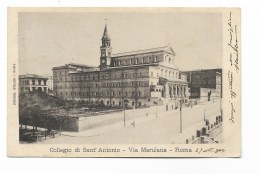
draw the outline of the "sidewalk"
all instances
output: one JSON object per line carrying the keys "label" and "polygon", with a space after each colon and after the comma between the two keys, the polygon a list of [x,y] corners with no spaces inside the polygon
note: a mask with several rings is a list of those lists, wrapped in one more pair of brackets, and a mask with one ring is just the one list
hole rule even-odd
{"label": "sidewalk", "polygon": [[[200,122],[188,128],[183,130],[182,133],[178,133],[173,136],[174,138],[172,142],[170,143],[175,144],[184,144],[186,143],[186,139],[190,139],[189,140],[193,137],[192,136],[196,137],[196,132],[197,130],[201,130],[203,126],[204,127],[205,126],[205,122],[203,121],[204,122]],[[208,119],[210,124],[214,122],[216,117],[217,116],[220,114],[213,114],[215,115],[208,116],[207,119]]]}
{"label": "sidewalk", "polygon": [[[125,125],[124,127],[124,122],[114,123],[114,124],[98,127],[93,128],[88,130],[86,130],[79,132],[63,132],[60,134],[64,136],[77,137],[90,137],[97,136],[101,134],[106,133],[110,131],[112,131],[126,128],[131,127],[133,127],[134,124],[137,124],[154,120],[156,119],[156,114],[151,115],[151,114],[148,116],[138,117],[131,120],[126,120]],[[174,112],[178,112],[176,109]],[[166,110],[165,112],[167,112]]]}
{"label": "sidewalk", "polygon": [[[92,137],[100,135],[108,132],[126,128],[133,127],[133,121],[135,125],[142,123],[151,121],[157,119],[164,119],[162,118],[176,113],[176,116],[179,112],[179,109],[175,110],[166,111],[158,113],[158,118],[156,118],[156,113],[152,114],[148,116],[144,116],[130,119],[131,120],[126,120],[126,125],[125,127],[123,121],[121,122],[116,123],[108,125],[97,127],[86,130],[79,132],[63,132],[60,134],[64,136],[75,137]],[[195,135],[196,131],[196,130],[201,129],[202,126],[204,126],[204,123],[199,123],[187,129],[184,129],[182,134],[177,134],[173,136],[176,137],[173,141],[176,143],[177,142],[181,142],[181,143],[185,142],[186,139],[191,138],[192,135]],[[193,108],[197,108],[201,107],[206,104],[211,104],[207,102],[202,104],[204,105],[197,105],[193,106]],[[190,109],[189,107],[184,107],[183,110]],[[166,116],[163,114],[167,114]]]}

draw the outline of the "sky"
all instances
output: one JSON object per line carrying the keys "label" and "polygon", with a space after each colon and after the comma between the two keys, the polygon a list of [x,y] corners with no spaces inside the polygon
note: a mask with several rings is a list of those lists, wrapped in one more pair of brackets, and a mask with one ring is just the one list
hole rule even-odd
{"label": "sky", "polygon": [[176,53],[175,61],[180,70],[188,70],[214,68],[222,68],[222,17],[220,13],[154,13],[128,12],[122,13],[104,12],[100,13],[88,12],[69,13],[59,12],[36,12],[21,12],[18,17],[19,73],[24,74],[29,73],[47,76],[52,74],[52,67],[61,66],[70,62],[98,66],[99,64],[101,40],[105,24],[105,19],[107,19],[108,32],[111,38],[111,45],[114,53],[133,51],[170,45]]}

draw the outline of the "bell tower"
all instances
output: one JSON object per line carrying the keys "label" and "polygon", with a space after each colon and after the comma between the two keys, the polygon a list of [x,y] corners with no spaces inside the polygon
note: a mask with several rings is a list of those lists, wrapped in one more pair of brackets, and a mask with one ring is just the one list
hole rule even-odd
{"label": "bell tower", "polygon": [[100,48],[101,53],[100,62],[100,70],[105,69],[110,66],[111,60],[112,48],[110,44],[111,44],[111,40],[108,34],[107,25],[107,24],[106,22],[102,38],[101,41],[102,39],[102,46]]}

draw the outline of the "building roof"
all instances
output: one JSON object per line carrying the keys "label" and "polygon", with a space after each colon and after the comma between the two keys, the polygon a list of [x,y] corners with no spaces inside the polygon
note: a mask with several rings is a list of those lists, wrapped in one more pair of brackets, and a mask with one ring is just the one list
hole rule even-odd
{"label": "building roof", "polygon": [[165,77],[160,77],[160,80],[165,81],[171,82],[174,83],[183,83],[187,84],[188,82],[186,80],[180,79],[173,79]]}
{"label": "building roof", "polygon": [[102,39],[105,39],[110,40],[110,38],[108,34],[107,25],[106,23],[105,26]]}
{"label": "building roof", "polygon": [[49,79],[46,77],[41,76],[34,74],[28,74],[28,73],[24,75],[19,75],[19,78],[32,78],[45,79]]}
{"label": "building roof", "polygon": [[147,49],[134,51],[120,53],[114,54],[113,53],[112,57],[130,56],[131,55],[142,54],[154,52],[159,52],[164,51],[169,53],[175,55],[175,53],[171,47],[169,46],[162,46],[164,47],[159,47]]}
{"label": "building roof", "polygon": [[66,64],[62,66],[57,67],[53,67],[53,70],[62,69],[77,69],[78,68],[91,70],[89,69],[97,69],[98,67],[93,66],[89,65],[74,63],[68,63],[70,64]]}
{"label": "building roof", "polygon": [[222,68],[215,68],[211,69],[198,69],[186,71],[182,71],[184,72],[187,73],[197,73],[209,71],[214,71],[220,73],[222,72]]}
{"label": "building roof", "polygon": [[68,63],[70,64],[66,64],[66,66],[72,66],[86,68],[96,68],[96,67],[89,65],[82,64],[74,63]]}

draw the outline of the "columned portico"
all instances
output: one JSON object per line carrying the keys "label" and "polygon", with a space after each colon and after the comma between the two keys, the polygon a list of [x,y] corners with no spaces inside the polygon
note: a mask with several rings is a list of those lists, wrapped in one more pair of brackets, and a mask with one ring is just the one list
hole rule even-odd
{"label": "columned portico", "polygon": [[188,87],[186,83],[181,82],[177,81],[173,81],[166,79],[163,82],[163,89],[164,89],[163,93],[163,97],[168,98],[182,98],[187,97],[187,87]]}

